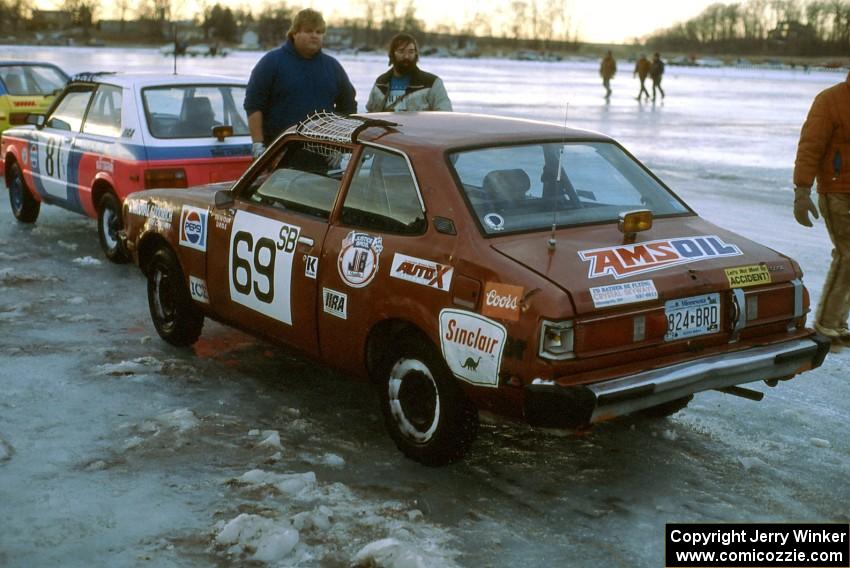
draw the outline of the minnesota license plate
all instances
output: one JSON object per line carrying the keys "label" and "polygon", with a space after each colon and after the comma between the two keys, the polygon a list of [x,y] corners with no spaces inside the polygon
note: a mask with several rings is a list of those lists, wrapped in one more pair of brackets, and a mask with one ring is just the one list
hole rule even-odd
{"label": "minnesota license plate", "polygon": [[668,323],[665,340],[670,341],[718,332],[720,324],[720,297],[718,293],[671,300],[665,303],[665,313]]}

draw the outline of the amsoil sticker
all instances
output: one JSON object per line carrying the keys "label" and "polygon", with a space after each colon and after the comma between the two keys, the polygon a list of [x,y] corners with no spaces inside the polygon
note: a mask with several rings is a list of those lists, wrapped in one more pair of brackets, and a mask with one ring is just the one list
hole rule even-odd
{"label": "amsoil sticker", "polygon": [[481,313],[486,316],[513,321],[519,321],[521,304],[525,288],[517,286],[499,283],[487,282],[485,286],[482,308]]}
{"label": "amsoil sticker", "polygon": [[181,213],[180,226],[180,236],[179,241],[180,245],[202,251],[206,251],[208,227],[208,214],[207,210],[195,207],[183,205]]}
{"label": "amsoil sticker", "polygon": [[717,258],[737,256],[741,256],[743,252],[735,245],[726,243],[716,235],[698,236],[658,240],[630,245],[625,245],[578,251],[580,259],[589,263],[588,278],[595,278],[607,275],[619,279],[663,269],[668,267]]}
{"label": "amsoil sticker", "polygon": [[639,281],[589,288],[595,309],[618,305],[654,300],[658,299],[658,293],[652,280]]}
{"label": "amsoil sticker", "polygon": [[317,279],[318,257],[306,255],[304,256],[305,270],[305,276],[312,279]]}
{"label": "amsoil sticker", "polygon": [[453,267],[431,261],[396,253],[394,257],[390,274],[392,277],[445,291],[449,291],[453,274]]}
{"label": "amsoil sticker", "polygon": [[507,335],[505,327],[498,323],[480,315],[465,311],[444,308],[440,313],[440,328],[441,346],[444,357],[453,374],[459,378],[476,385],[491,387],[498,387],[500,365]]}
{"label": "amsoil sticker", "polygon": [[292,325],[291,294],[293,257],[300,232],[300,227],[239,210],[234,219],[229,248],[228,267],[230,297],[234,302],[286,324]]}
{"label": "amsoil sticker", "polygon": [[342,243],[342,247],[338,259],[338,269],[340,276],[347,285],[356,288],[366,287],[378,272],[380,255],[383,249],[381,237],[353,231],[346,236]]}
{"label": "amsoil sticker", "polygon": [[192,299],[204,303],[209,304],[210,302],[208,294],[207,287],[205,280],[190,275],[189,280],[189,288]]}
{"label": "amsoil sticker", "polygon": [[342,319],[347,319],[347,295],[327,288],[323,288],[323,311]]}
{"label": "amsoil sticker", "polygon": [[739,288],[763,284],[767,284],[772,281],[769,269],[764,265],[748,265],[724,269],[731,288]]}

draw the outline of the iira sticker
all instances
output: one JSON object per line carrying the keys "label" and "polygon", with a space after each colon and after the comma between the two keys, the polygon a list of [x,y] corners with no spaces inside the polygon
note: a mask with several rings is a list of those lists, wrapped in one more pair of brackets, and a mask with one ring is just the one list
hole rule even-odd
{"label": "iira sticker", "polygon": [[396,253],[394,257],[390,274],[392,277],[449,292],[454,269],[450,266],[441,264],[431,261]]}
{"label": "iira sticker", "polygon": [[327,288],[323,288],[323,308],[324,312],[345,320],[347,317],[347,295]]}
{"label": "iira sticker", "polygon": [[741,256],[743,252],[735,245],[726,243],[716,235],[697,236],[655,240],[637,244],[625,245],[578,251],[580,259],[589,263],[588,278],[596,278],[607,275],[619,279],[625,278],[674,266],[724,257]]}
{"label": "iira sticker", "polygon": [[179,241],[180,245],[202,251],[206,251],[208,221],[208,214],[207,210],[195,207],[183,205],[181,213],[180,226],[180,237]]}
{"label": "iira sticker", "polygon": [[731,288],[739,288],[752,286],[771,283],[772,279],[768,267],[764,265],[748,265],[724,269]]}
{"label": "iira sticker", "polygon": [[190,296],[195,300],[202,303],[209,304],[210,302],[207,287],[205,280],[190,275],[189,282]]}
{"label": "iira sticker", "polygon": [[602,308],[612,306],[652,300],[656,300],[659,296],[652,280],[639,281],[615,284],[606,286],[592,287],[589,289],[593,302],[595,308]]}
{"label": "iira sticker", "polygon": [[514,321],[518,321],[520,317],[521,304],[525,288],[517,286],[499,283],[487,282],[485,286],[482,309],[483,315],[505,320]]}
{"label": "iira sticker", "polygon": [[342,246],[338,259],[338,270],[341,278],[347,285],[357,288],[365,287],[370,283],[377,273],[379,266],[380,255],[383,249],[381,237],[358,232],[352,230],[343,241]]}
{"label": "iira sticker", "polygon": [[454,309],[443,309],[440,313],[440,328],[441,346],[444,358],[453,374],[457,377],[475,385],[490,387],[497,387],[502,356],[507,334],[504,326],[478,314]]}

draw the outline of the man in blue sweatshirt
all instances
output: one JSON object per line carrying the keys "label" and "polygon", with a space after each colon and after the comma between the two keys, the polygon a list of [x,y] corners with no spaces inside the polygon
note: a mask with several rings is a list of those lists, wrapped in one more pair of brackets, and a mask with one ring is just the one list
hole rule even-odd
{"label": "man in blue sweatshirt", "polygon": [[288,32],[286,42],[280,47],[265,54],[256,65],[251,74],[247,88],[244,107],[248,115],[248,124],[253,144],[252,152],[255,158],[262,154],[266,146],[276,139],[282,132],[314,112],[323,111],[350,114],[356,112],[355,90],[340,63],[332,57],[322,52],[323,39],[326,28],[325,21],[319,12],[306,8],[296,15]]}

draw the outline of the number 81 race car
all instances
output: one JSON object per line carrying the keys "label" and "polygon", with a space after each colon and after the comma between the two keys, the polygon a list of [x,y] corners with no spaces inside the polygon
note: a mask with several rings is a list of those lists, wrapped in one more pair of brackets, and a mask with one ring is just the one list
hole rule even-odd
{"label": "number 81 race car", "polygon": [[166,189],[134,193],[124,203],[125,246],[147,277],[150,312],[158,334],[172,345],[190,345],[198,339],[206,316],[294,348],[352,376],[372,379],[379,392],[387,429],[402,453],[426,465],[444,465],[465,455],[476,434],[479,408],[549,427],[577,427],[640,411],[662,417],[682,409],[694,394],[711,388],[758,399],[761,393],[739,385],[763,380],[772,386],[822,364],[830,344],[804,325],[810,302],[797,264],[790,258],[705,221],[613,140],[598,134],[527,121],[453,113],[404,113],[356,117],[315,115],[281,136],[235,184],[178,191]]}
{"label": "number 81 race car", "polygon": [[6,130],[0,140],[0,170],[4,170],[13,214],[23,223],[36,222],[42,201],[97,218],[99,240],[105,255],[114,262],[125,262],[127,258],[116,237],[121,225],[121,202],[133,191],[163,187],[177,188],[237,179],[252,161],[250,138],[244,109],[245,83],[230,79],[211,76],[93,73],[77,77],[69,83],[45,115],[29,114],[29,124]]}

